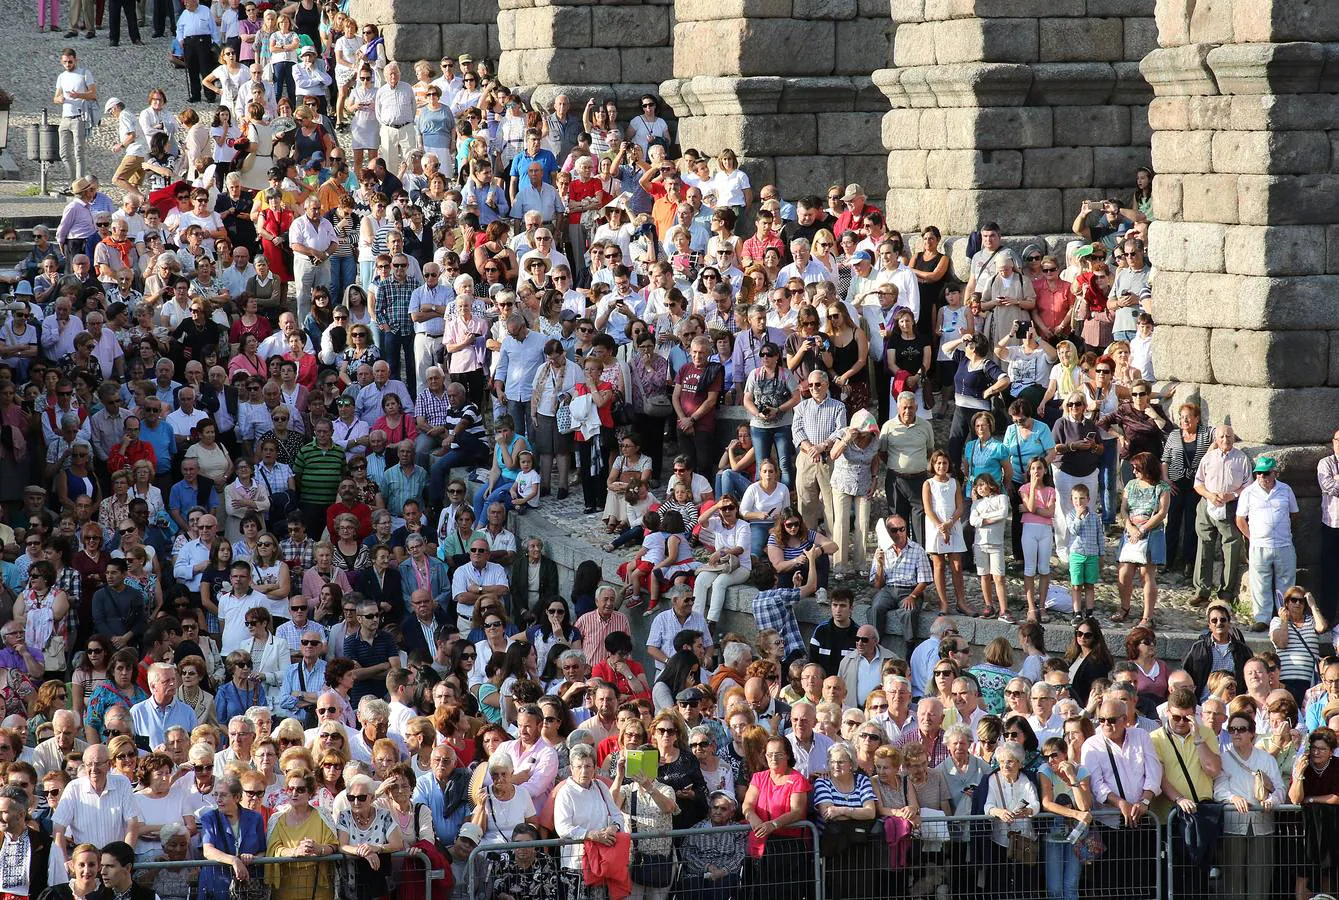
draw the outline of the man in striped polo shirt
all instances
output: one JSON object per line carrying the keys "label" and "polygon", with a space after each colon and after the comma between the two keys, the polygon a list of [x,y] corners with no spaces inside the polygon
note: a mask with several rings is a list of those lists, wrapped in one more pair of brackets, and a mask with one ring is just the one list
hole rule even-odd
{"label": "man in striped polo shirt", "polygon": [[300,502],[301,513],[309,535],[321,535],[325,529],[325,509],[335,501],[339,483],[345,477],[346,465],[344,450],[333,443],[333,427],[327,419],[320,419],[312,424],[313,441],[300,450],[293,465]]}

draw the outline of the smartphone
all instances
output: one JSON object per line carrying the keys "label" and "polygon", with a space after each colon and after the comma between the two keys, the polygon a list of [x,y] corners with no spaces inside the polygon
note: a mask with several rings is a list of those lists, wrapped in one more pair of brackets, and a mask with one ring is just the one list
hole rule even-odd
{"label": "smartphone", "polygon": [[1014,337],[1021,339],[1027,335],[1031,328],[1031,324],[1030,320],[1024,319],[1020,319],[1015,322],[1014,327]]}

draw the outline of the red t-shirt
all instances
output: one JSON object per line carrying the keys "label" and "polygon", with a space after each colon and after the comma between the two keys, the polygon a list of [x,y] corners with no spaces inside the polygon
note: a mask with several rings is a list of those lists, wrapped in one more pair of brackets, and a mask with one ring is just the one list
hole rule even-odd
{"label": "red t-shirt", "polygon": [[[706,399],[706,393],[698,396],[698,385],[704,370],[690,363],[681,367],[676,376],[675,383],[681,387],[680,398],[680,405],[686,415],[690,416],[694,414]],[[716,406],[711,411],[699,418],[695,426],[696,429],[712,431],[716,428]],[[723,369],[718,368],[715,378],[707,388],[707,392],[715,391],[719,395],[723,388]]]}
{"label": "red t-shirt", "polygon": [[[607,202],[610,198],[604,189],[603,184],[599,178],[593,178],[588,181],[572,180],[569,189],[569,203],[573,204],[594,197],[599,197],[602,203]],[[582,212],[573,212],[568,214],[568,224],[580,224]]]}

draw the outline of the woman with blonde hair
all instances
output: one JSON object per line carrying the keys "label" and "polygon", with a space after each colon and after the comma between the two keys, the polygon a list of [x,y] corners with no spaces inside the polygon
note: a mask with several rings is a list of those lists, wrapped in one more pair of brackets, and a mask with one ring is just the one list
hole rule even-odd
{"label": "woman with blonde hair", "polygon": [[337,837],[323,817],[312,807],[310,800],[316,789],[316,779],[308,769],[295,769],[285,774],[283,780],[285,791],[294,801],[271,820],[267,856],[291,858],[283,867],[277,866],[267,866],[266,881],[274,888],[276,900],[327,900],[334,895],[331,863],[307,861],[311,857],[330,855],[338,850]]}

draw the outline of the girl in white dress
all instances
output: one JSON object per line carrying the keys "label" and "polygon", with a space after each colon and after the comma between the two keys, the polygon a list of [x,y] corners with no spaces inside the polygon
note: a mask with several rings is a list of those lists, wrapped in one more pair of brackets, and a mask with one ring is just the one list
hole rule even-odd
{"label": "girl in white dress", "polygon": [[379,128],[375,115],[375,89],[371,67],[365,65],[358,70],[354,85],[345,97],[343,111],[346,122],[351,119],[351,147],[353,151],[355,168],[361,170],[365,155],[369,161],[376,158],[379,141]]}
{"label": "girl in white dress", "polygon": [[967,615],[973,614],[965,605],[965,591],[962,556],[966,549],[962,523],[966,511],[963,493],[956,479],[951,474],[951,460],[944,450],[934,450],[929,459],[931,475],[922,486],[922,499],[925,512],[925,549],[931,559],[936,590],[939,597],[941,614],[948,613],[948,598],[945,567],[951,568],[957,611]]}

